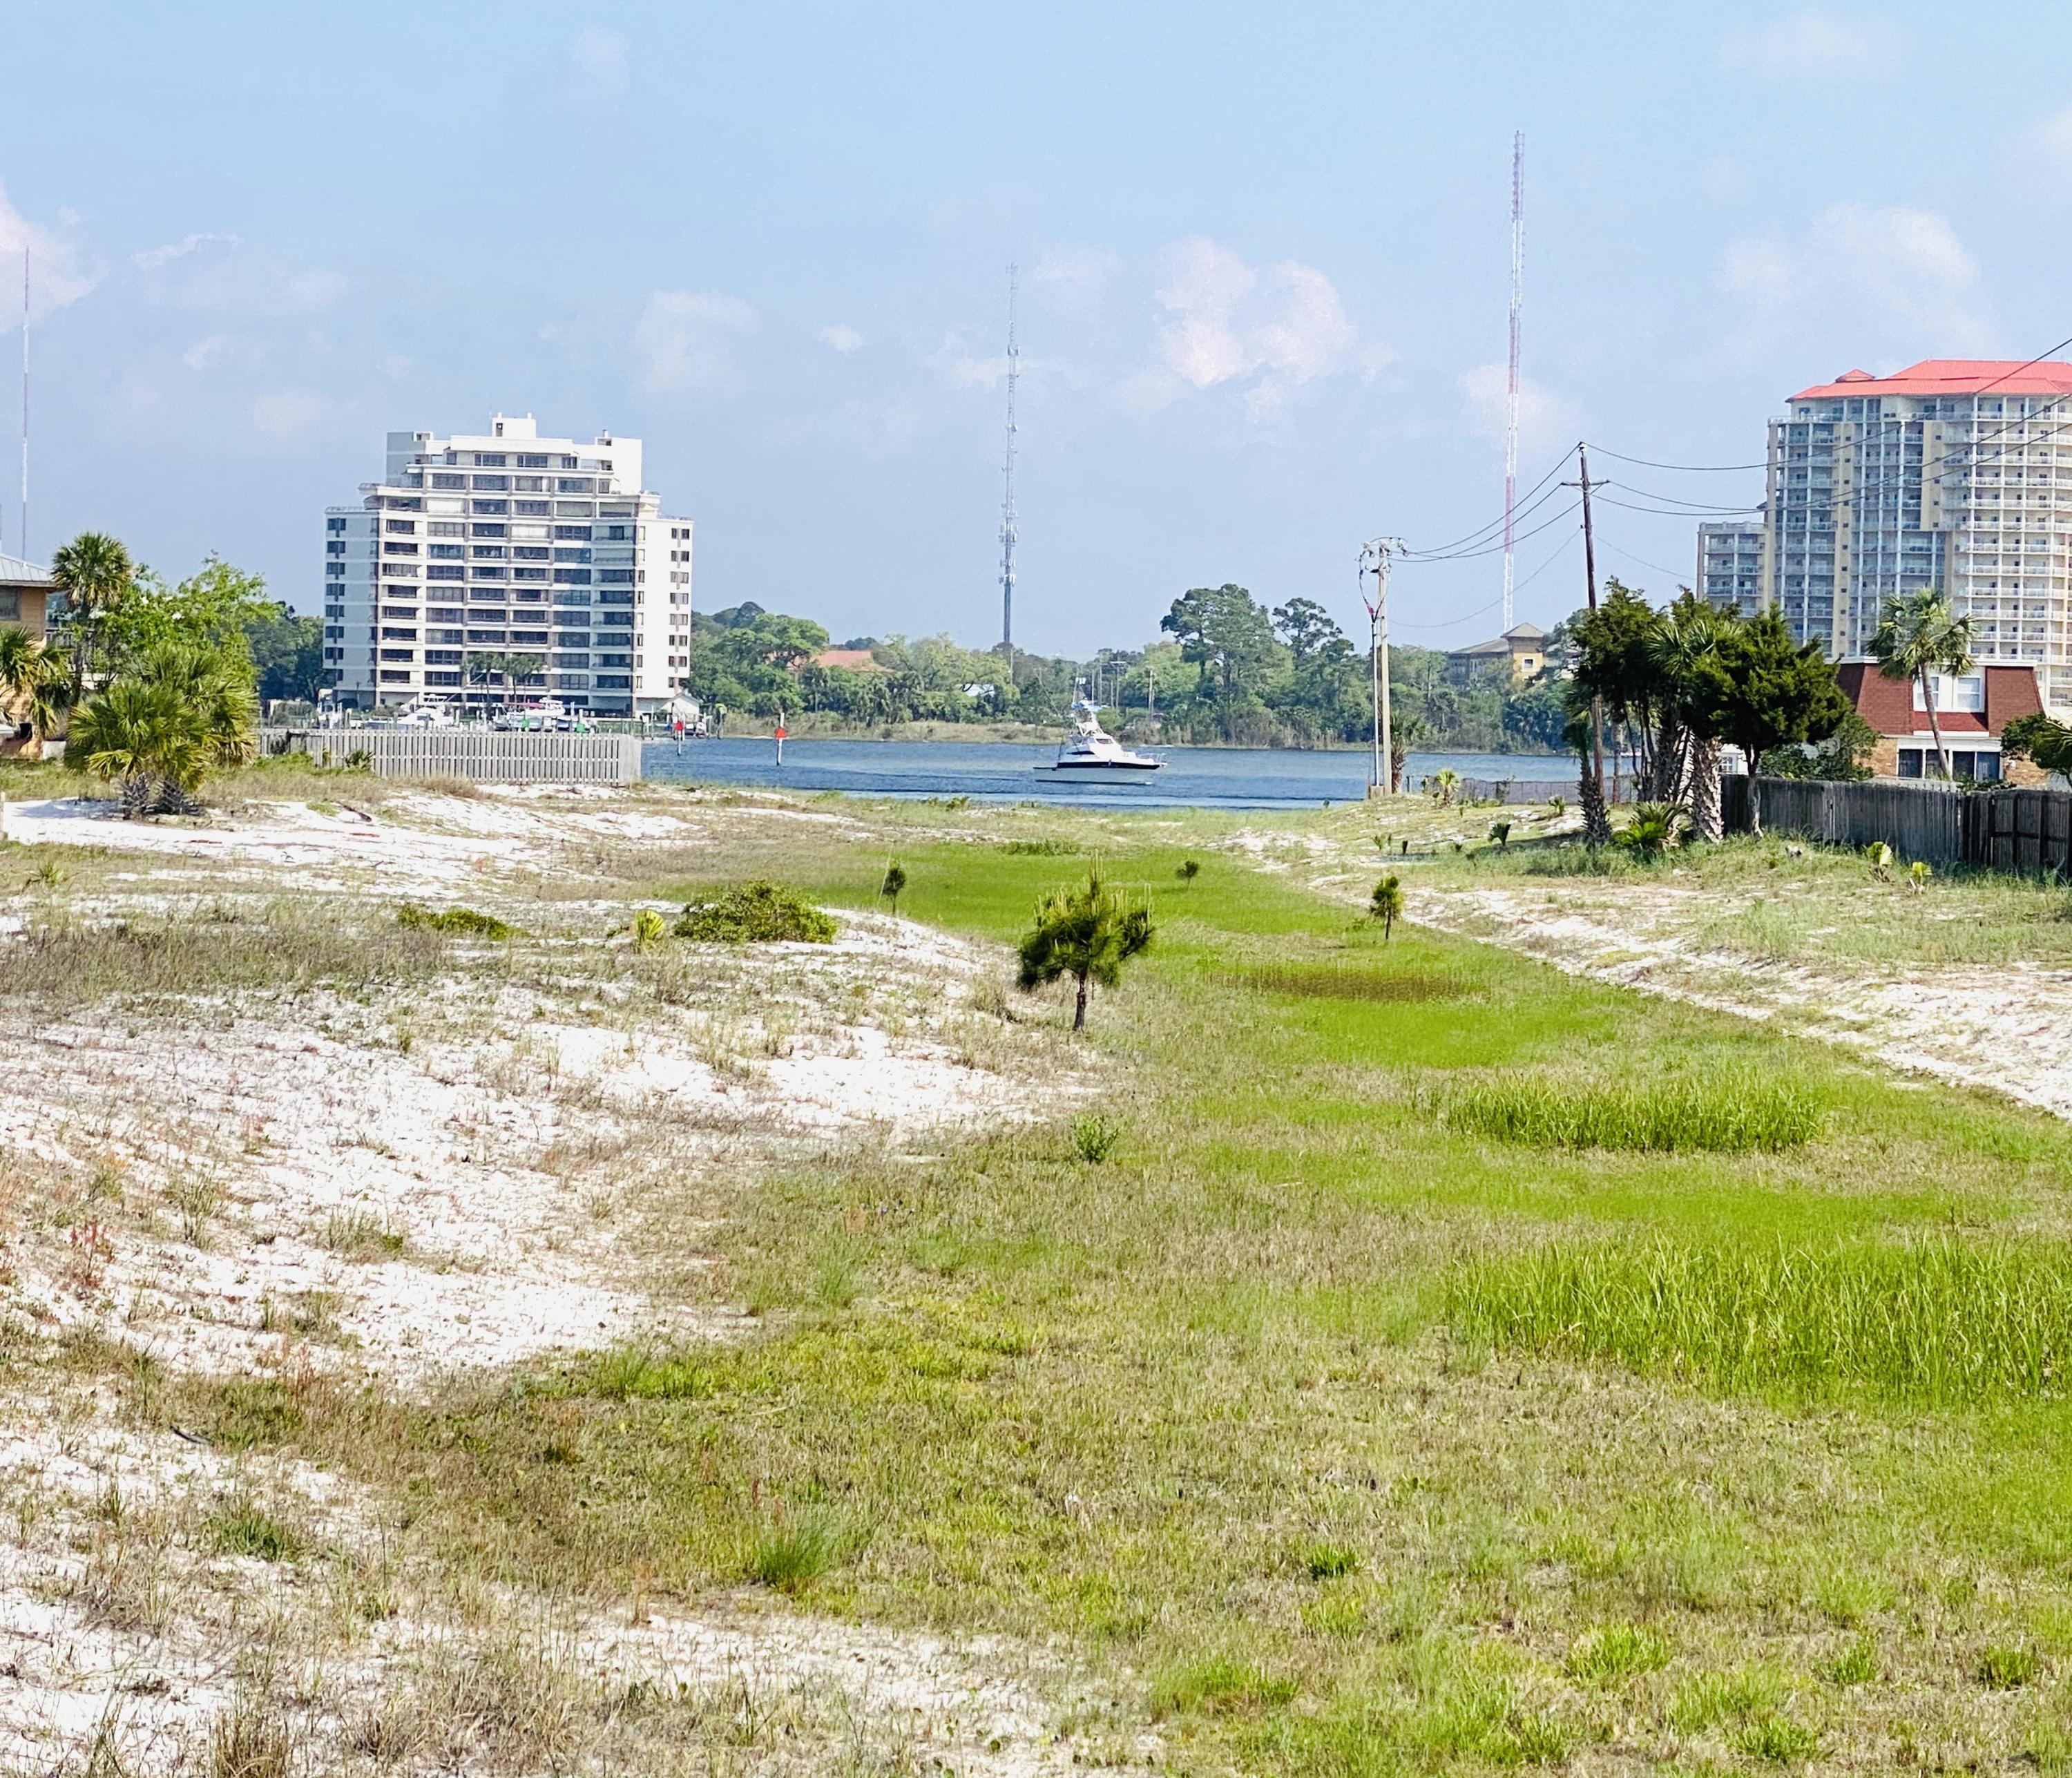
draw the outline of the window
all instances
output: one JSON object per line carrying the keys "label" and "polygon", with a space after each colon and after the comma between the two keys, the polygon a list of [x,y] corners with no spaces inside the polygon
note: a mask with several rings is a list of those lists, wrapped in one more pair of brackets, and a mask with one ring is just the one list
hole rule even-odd
{"label": "window", "polygon": [[473,479],[473,485],[475,490],[495,492],[509,492],[510,477],[501,475],[477,475]]}
{"label": "window", "polygon": [[343,556],[345,552],[345,545],[343,541],[327,542],[326,549],[327,556]]}
{"label": "window", "polygon": [[461,683],[462,675],[458,671],[428,671],[426,675],[426,681],[428,685],[442,686],[457,686]]}
{"label": "window", "polygon": [[417,556],[419,553],[419,546],[414,542],[400,542],[391,541],[384,543],[384,554],[393,556]]}
{"label": "window", "polygon": [[550,559],[549,549],[545,547],[522,545],[512,545],[512,558],[516,560],[545,562]]}
{"label": "window", "polygon": [[417,521],[390,519],[384,521],[384,529],[386,533],[395,535],[414,535],[417,529]]}
{"label": "window", "polygon": [[464,577],[464,570],[460,565],[433,564],[427,568],[426,578],[431,580],[458,580]]}
{"label": "window", "polygon": [[504,560],[508,552],[504,545],[475,544],[470,548],[472,558],[480,560]]}
{"label": "window", "polygon": [[511,633],[511,639],[514,644],[528,644],[545,647],[549,640],[546,631],[514,630]]}
{"label": "window", "polygon": [[413,674],[406,670],[384,669],[380,671],[379,677],[380,682],[409,684],[412,679]]}
{"label": "window", "polygon": [[544,500],[520,500],[513,502],[513,510],[518,516],[542,517],[549,516],[551,510],[550,503]]}
{"label": "window", "polygon": [[[438,628],[427,631],[426,639],[429,642],[438,644],[459,644],[464,639],[463,632],[458,628]],[[434,658],[428,654],[427,659]]]}
{"label": "window", "polygon": [[451,543],[431,543],[426,547],[427,554],[434,559],[462,559],[465,552],[462,545]]}
{"label": "window", "polygon": [[519,475],[513,478],[512,485],[515,492],[541,492],[545,491],[545,478],[536,475]]}
{"label": "window", "polygon": [[546,469],[549,466],[549,459],[545,455],[535,454],[520,454],[516,459],[516,467],[521,469]]}
{"label": "window", "polygon": [[424,510],[424,502],[421,496],[390,496],[384,503],[388,509],[393,511],[421,512]]}
{"label": "window", "polygon": [[384,661],[410,662],[415,659],[415,650],[408,648],[384,648],[380,650],[379,657]]}
{"label": "window", "polygon": [[593,527],[585,525],[557,525],[553,527],[553,536],[557,540],[589,541],[592,538]]}
{"label": "window", "polygon": [[474,564],[471,569],[471,578],[477,580],[504,580],[507,575],[507,570],[500,565]]}
{"label": "window", "polygon": [[520,582],[544,582],[548,579],[549,570],[544,567],[531,567],[520,566],[512,569],[512,579]]}
{"label": "window", "polygon": [[505,640],[505,632],[500,629],[470,629],[467,632],[467,640],[470,644],[502,644]]}
{"label": "window", "polygon": [[601,673],[595,677],[595,685],[601,689],[631,689],[631,680],[629,675]]}
{"label": "window", "polygon": [[508,512],[510,502],[502,500],[486,500],[478,499],[472,502],[471,511],[477,515],[502,516]]}
{"label": "window", "polygon": [[630,569],[616,569],[606,568],[598,570],[599,582],[630,585],[633,579],[633,570]]}
{"label": "window", "polygon": [[579,467],[578,459],[573,455],[562,455],[560,459],[560,467],[567,470],[574,470]]}
{"label": "window", "polygon": [[431,486],[436,489],[463,489],[466,485],[466,478],[458,474],[435,473],[431,478]]}
{"label": "window", "polygon": [[553,559],[557,562],[567,563],[587,563],[592,560],[592,551],[588,548],[578,546],[556,546],[553,551]]}
{"label": "window", "polygon": [[474,459],[478,468],[504,468],[507,463],[506,456],[502,454],[478,453]]}
{"label": "window", "polygon": [[553,579],[557,584],[586,586],[591,582],[591,570],[586,568],[570,567],[556,567],[553,571]]}
{"label": "window", "polygon": [[327,531],[331,533],[342,533],[347,529],[347,521],[343,517],[332,517],[327,520]]}
{"label": "window", "polygon": [[459,537],[464,534],[464,527],[457,522],[435,521],[428,523],[426,529],[429,536],[442,537]]}
{"label": "window", "polygon": [[471,527],[471,535],[479,538],[504,538],[509,528],[502,523],[476,523]]}

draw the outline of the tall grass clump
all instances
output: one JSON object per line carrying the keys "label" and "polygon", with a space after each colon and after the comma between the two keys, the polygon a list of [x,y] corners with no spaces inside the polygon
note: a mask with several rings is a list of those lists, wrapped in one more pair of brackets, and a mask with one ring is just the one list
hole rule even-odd
{"label": "tall grass clump", "polygon": [[2072,1394],[2072,1253],[2058,1244],[1973,1243],[1944,1237],[1903,1245],[1865,1242],[1817,1249],[1748,1242],[1688,1246],[1665,1240],[1629,1245],[1550,1246],[1491,1266],[1464,1266],[1448,1282],[1449,1319],[1470,1343],[1579,1360],[1615,1361],[1644,1375],[1689,1380],[1716,1389],[1816,1401],[1866,1394],[1938,1406]]}
{"label": "tall grass clump", "polygon": [[1656,1151],[1774,1152],[1803,1145],[1818,1134],[1825,1113],[1820,1095],[1799,1083],[1737,1073],[1626,1083],[1581,1083],[1540,1074],[1474,1081],[1453,1088],[1438,1101],[1439,1114],[1450,1129],[1530,1146]]}

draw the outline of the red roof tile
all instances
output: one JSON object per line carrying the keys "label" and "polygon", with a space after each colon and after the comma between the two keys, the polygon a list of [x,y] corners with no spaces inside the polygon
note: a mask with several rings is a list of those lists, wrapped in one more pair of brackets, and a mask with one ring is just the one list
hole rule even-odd
{"label": "red roof tile", "polygon": [[2072,363],[2053,360],[2029,364],[2017,360],[1925,360],[1886,377],[1874,377],[1856,368],[1844,373],[1833,383],[1807,388],[1790,398],[1794,401],[1824,398],[1880,396],[2053,395],[2072,395]]}

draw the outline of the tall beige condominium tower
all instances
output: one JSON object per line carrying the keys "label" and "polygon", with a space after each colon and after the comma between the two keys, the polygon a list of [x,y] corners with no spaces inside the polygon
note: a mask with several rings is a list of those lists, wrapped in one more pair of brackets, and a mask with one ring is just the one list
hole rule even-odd
{"label": "tall beige condominium tower", "polygon": [[2044,702],[2060,714],[2072,710],[2072,363],[1928,360],[1882,378],[1858,369],[1797,393],[1769,429],[1768,479],[1761,556],[1763,603],[1780,610],[1800,640],[1819,639],[1836,661],[1864,658],[1885,605],[1896,595],[1936,587],[1972,619],[1981,663],[2033,667]]}
{"label": "tall beige condominium tower", "polygon": [[339,700],[366,707],[405,703],[430,695],[458,703],[500,700],[507,688],[481,676],[485,656],[530,656],[540,668],[517,689],[601,715],[630,715],[666,709],[688,677],[691,611],[692,521],[663,513],[660,496],[643,488],[641,441],[603,435],[589,442],[539,438],[532,417],[497,416],[482,435],[388,433],[384,479],[360,485],[360,504],[326,509],[324,661]]}

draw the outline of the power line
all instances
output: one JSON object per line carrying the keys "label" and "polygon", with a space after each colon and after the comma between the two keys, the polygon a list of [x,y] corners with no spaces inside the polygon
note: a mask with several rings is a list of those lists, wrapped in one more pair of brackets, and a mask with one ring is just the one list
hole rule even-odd
{"label": "power line", "polygon": [[[1504,546],[1502,541],[1480,548],[1450,554],[1412,557],[1406,558],[1422,565],[1480,559],[1493,554],[1500,554]],[[1534,527],[1517,533],[1514,541],[1523,541],[1557,524],[1579,509],[1579,503],[1575,503]]]}
{"label": "power line", "polygon": [[[1477,528],[1464,537],[1428,549],[1408,551],[1406,556],[1412,558],[1442,555],[1457,548],[1472,545],[1500,529],[1504,521],[1501,514],[1498,518]],[[1522,498],[1528,501],[1557,475],[1565,465],[1571,451],[1565,450],[1550,467]]]}

